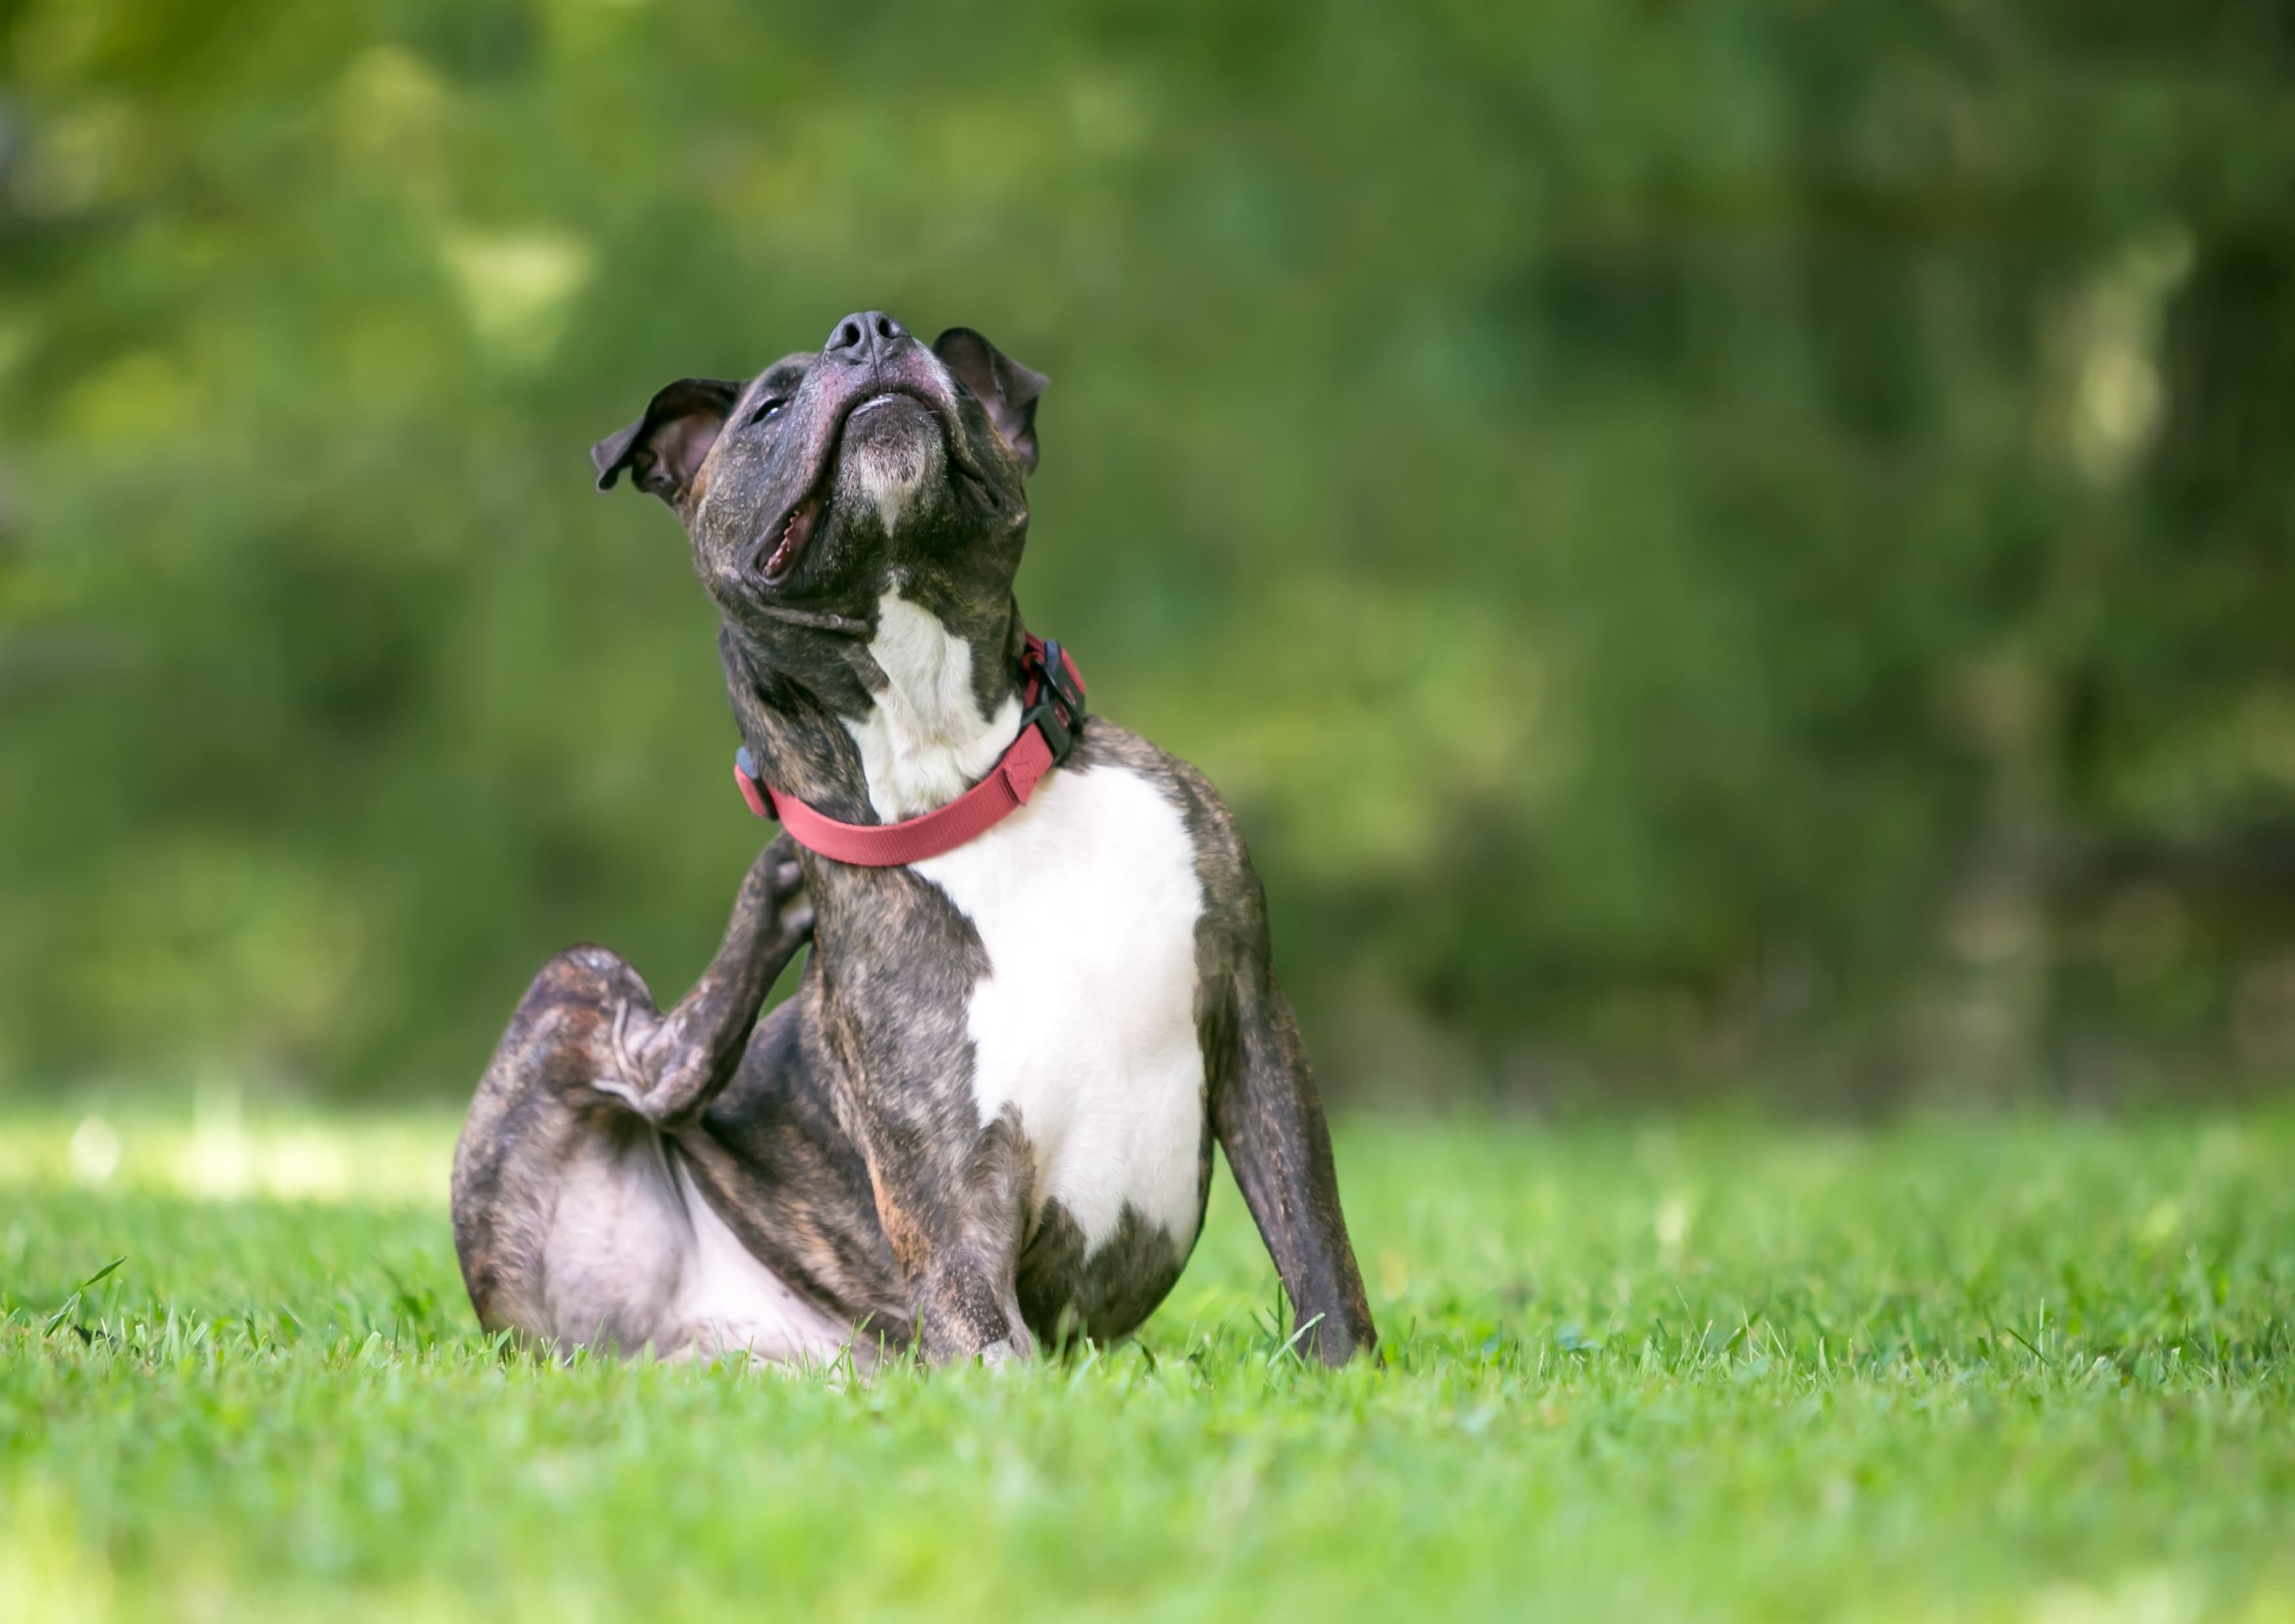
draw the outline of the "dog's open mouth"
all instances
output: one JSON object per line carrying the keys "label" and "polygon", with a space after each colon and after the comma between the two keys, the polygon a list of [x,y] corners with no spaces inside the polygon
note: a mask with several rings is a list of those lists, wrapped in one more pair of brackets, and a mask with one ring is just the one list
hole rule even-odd
{"label": "dog's open mouth", "polygon": [[812,538],[827,507],[829,481],[824,477],[806,497],[789,511],[780,526],[774,548],[764,562],[763,573],[769,582],[784,576]]}

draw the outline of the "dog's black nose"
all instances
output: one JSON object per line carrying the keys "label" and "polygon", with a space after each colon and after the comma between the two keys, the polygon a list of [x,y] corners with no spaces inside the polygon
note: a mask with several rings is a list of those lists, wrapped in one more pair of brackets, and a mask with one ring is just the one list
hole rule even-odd
{"label": "dog's black nose", "polygon": [[837,324],[823,349],[824,357],[852,364],[878,361],[909,337],[907,331],[898,322],[881,311],[867,311],[850,314]]}

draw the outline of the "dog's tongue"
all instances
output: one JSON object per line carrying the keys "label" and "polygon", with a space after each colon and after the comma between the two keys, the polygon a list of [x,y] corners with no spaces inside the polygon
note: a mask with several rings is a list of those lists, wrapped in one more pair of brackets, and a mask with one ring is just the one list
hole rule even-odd
{"label": "dog's tongue", "polygon": [[770,578],[782,574],[796,558],[809,541],[821,512],[825,498],[822,493],[814,493],[793,510],[785,522],[774,550],[766,561],[764,573]]}

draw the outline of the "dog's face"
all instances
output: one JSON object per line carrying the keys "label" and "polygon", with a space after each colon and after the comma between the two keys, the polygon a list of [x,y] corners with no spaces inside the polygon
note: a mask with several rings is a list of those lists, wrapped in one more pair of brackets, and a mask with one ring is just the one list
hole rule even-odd
{"label": "dog's face", "polygon": [[658,391],[640,420],[592,448],[601,490],[623,473],[673,507],[686,527],[697,571],[725,615],[770,648],[836,619],[868,619],[883,593],[897,589],[957,626],[1008,603],[1026,532],[1025,481],[1037,461],[1034,410],[1045,379],[1007,358],[971,329],[950,329],[927,348],[883,313],[867,311],[840,321],[820,353],[787,355],[749,383],[683,379]]}

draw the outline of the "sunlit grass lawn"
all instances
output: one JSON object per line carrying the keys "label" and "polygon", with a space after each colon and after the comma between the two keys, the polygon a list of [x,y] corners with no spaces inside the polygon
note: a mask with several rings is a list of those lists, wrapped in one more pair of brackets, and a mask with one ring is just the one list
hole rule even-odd
{"label": "sunlit grass lawn", "polygon": [[1309,1371],[1283,1351],[1270,1268],[1222,1172],[1206,1237],[1174,1297],[1138,1342],[1017,1373],[789,1379],[719,1369],[551,1365],[498,1354],[477,1336],[457,1281],[442,1201],[452,1120],[188,1122],[14,1115],[0,1130],[0,1619],[513,1618],[1546,1617],[2295,1620],[2295,1118],[1934,1123],[1869,1135],[1720,1121],[1685,1128],[1346,1123],[1342,1177],[1386,1345],[1385,1367]]}

